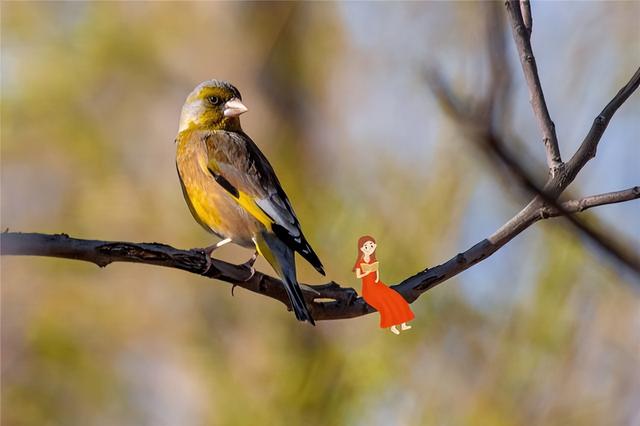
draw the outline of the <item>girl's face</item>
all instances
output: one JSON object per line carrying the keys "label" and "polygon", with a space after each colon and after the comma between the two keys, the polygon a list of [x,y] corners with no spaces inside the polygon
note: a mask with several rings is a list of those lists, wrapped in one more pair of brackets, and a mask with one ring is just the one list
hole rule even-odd
{"label": "girl's face", "polygon": [[360,249],[365,255],[370,255],[375,252],[375,250],[377,246],[373,241],[366,241]]}

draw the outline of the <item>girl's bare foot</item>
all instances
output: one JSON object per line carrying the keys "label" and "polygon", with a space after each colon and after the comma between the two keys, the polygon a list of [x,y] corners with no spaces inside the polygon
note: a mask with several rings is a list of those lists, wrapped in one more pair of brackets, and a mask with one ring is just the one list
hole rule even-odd
{"label": "girl's bare foot", "polygon": [[406,323],[402,323],[401,326],[401,330],[406,331],[404,330],[408,330],[412,328],[412,326],[411,326]]}
{"label": "girl's bare foot", "polygon": [[396,327],[395,325],[390,327],[391,332],[397,335],[401,334],[400,333],[400,332]]}

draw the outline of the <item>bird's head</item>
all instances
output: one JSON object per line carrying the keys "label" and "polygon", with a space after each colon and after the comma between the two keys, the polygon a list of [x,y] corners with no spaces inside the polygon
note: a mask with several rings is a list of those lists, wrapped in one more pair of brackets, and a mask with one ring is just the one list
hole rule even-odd
{"label": "bird's head", "polygon": [[217,80],[208,80],[198,85],[189,95],[182,109],[179,126],[179,132],[189,129],[199,129],[220,130],[237,131],[241,130],[239,116],[248,110],[241,100],[241,96],[238,90],[228,82]]}

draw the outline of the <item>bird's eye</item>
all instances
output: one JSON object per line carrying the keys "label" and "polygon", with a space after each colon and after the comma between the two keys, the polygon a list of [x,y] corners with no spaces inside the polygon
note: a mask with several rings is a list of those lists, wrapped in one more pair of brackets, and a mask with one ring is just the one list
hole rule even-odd
{"label": "bird's eye", "polygon": [[208,96],[208,101],[213,105],[218,105],[220,103],[220,99],[218,97],[214,96],[210,96],[209,98]]}

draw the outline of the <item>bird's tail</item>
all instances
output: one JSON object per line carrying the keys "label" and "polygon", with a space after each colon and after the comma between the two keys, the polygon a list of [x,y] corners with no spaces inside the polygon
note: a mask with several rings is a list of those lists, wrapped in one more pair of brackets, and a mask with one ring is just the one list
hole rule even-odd
{"label": "bird's tail", "polygon": [[299,285],[296,278],[296,271],[294,255],[294,251],[275,235],[267,232],[262,232],[256,240],[257,247],[260,253],[271,265],[282,280],[287,294],[296,317],[299,321],[307,321],[314,325],[316,325],[306,305]]}

